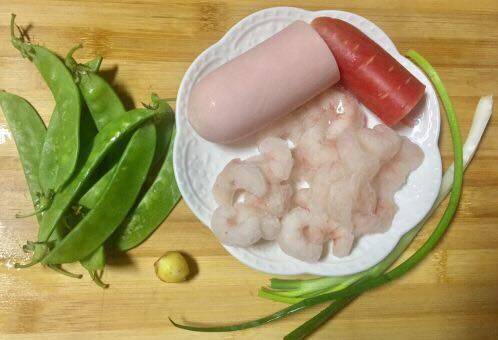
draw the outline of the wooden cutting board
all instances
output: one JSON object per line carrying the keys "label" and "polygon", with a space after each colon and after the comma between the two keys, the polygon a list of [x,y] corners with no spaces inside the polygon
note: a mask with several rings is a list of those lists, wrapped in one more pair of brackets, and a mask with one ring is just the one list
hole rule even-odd
{"label": "wooden cutting board", "polygon": [[[414,48],[430,60],[440,73],[454,101],[463,135],[467,132],[479,95],[498,94],[498,4],[497,0],[407,1],[378,0],[294,1],[102,1],[69,1],[5,0],[0,2],[0,87],[28,98],[47,120],[53,107],[52,97],[35,68],[10,45],[8,27],[11,12],[17,13],[19,25],[32,24],[31,35],[35,42],[43,44],[61,54],[81,41],[85,47],[77,56],[85,61],[100,53],[104,58],[103,68],[130,107],[148,99],[151,91],[166,97],[175,96],[183,74],[197,55],[220,38],[233,24],[254,11],[273,6],[296,6],[312,10],[339,9],[358,13],[379,25],[392,39],[401,51]],[[82,280],[70,279],[38,266],[23,271],[10,268],[13,261],[26,259],[20,248],[25,241],[34,239],[37,227],[34,218],[15,220],[14,213],[30,210],[31,206],[16,149],[7,129],[4,117],[0,113],[0,261],[0,339],[184,339],[280,338],[316,313],[319,309],[308,310],[271,325],[236,333],[214,334],[197,334],[175,329],[168,323],[168,316],[181,320],[206,323],[225,323],[256,318],[279,309],[284,305],[257,298],[257,289],[268,282],[270,276],[252,270],[231,257],[182,201],[154,235],[145,243],[125,256],[111,258],[104,279],[112,285],[106,291],[96,287],[86,275]],[[368,293],[353,303],[313,336],[320,339],[498,339],[498,125],[494,117],[477,155],[466,174],[463,198],[456,218],[444,240],[422,264],[400,280]],[[180,250],[190,254],[197,264],[197,274],[189,283],[165,284],[155,278],[152,262],[167,250]],[[443,124],[441,138],[442,161],[447,166],[452,156],[447,124]],[[417,239],[412,249],[419,247],[435,225],[439,212]],[[81,268],[74,266],[72,270],[82,272]]]}

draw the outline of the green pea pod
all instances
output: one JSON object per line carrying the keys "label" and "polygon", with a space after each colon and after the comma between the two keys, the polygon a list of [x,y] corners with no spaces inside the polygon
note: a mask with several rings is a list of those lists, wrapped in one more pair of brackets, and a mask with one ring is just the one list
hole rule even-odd
{"label": "green pea pod", "polygon": [[[35,212],[42,210],[46,203],[42,202],[41,188],[39,182],[38,169],[44,141],[46,134],[46,128],[41,118],[33,107],[24,99],[16,95],[8,93],[4,91],[0,91],[0,103],[10,129],[15,140],[32,200],[35,208]],[[28,267],[40,261],[48,251],[48,246],[44,244],[29,242],[22,248],[27,252],[31,252],[37,250],[32,259],[31,263],[23,265],[16,264],[16,267]],[[51,268],[65,275],[73,277],[80,277],[79,275],[73,274],[57,266],[51,266]],[[39,224],[42,218],[42,213],[36,213]]]}
{"label": "green pea pod", "polygon": [[[80,157],[84,158],[88,156],[92,142],[97,132],[95,125],[91,116],[88,111],[84,108],[81,115],[80,130],[80,138],[82,145]],[[48,244],[49,244],[51,249],[62,240],[70,229],[81,219],[77,216],[73,216],[72,212],[68,212],[64,219],[58,222],[55,229],[55,232],[50,236]],[[74,274],[64,269],[59,265],[49,265],[48,267],[64,275],[75,278],[81,278],[82,274]],[[29,266],[35,264],[42,259],[34,256],[31,262],[22,266]]]}
{"label": "green pea pod", "polygon": [[156,123],[156,128],[158,135],[158,139],[156,149],[156,153],[153,162],[155,172],[151,172],[149,178],[154,180],[167,155],[168,150],[173,140],[174,126],[175,128],[174,116],[173,109],[171,109],[172,114],[167,116],[166,118]]}
{"label": "green pea pod", "polygon": [[[41,154],[46,134],[46,128],[41,118],[34,108],[24,99],[16,95],[8,93],[4,91],[0,91],[0,106],[1,106],[15,141],[33,203],[36,211],[40,208],[41,190],[38,179],[38,172]],[[38,221],[41,221],[41,214],[37,214]]]}
{"label": "green pea pod", "polygon": [[[174,127],[174,116],[170,107],[171,114],[164,119],[162,119],[156,124],[157,136],[158,136],[157,141],[156,150],[151,170],[147,180],[151,182],[144,185],[147,189],[151,186],[157,175],[160,169],[155,169],[157,164],[163,164],[159,162],[164,162],[167,153]],[[82,197],[79,202],[80,205],[90,208],[94,201],[100,196],[112,177],[113,172],[118,164],[114,164]]]}
{"label": "green pea pod", "polygon": [[[102,288],[108,288],[109,285],[102,282],[101,276],[105,266],[105,253],[104,246],[101,245],[100,247],[86,258],[80,261],[83,267],[88,271],[90,276],[95,283]],[[92,187],[79,201],[79,205],[87,209],[94,209],[99,199],[107,187],[107,185],[111,180],[114,173],[114,167],[95,183]]]}
{"label": "green pea pod", "polygon": [[96,203],[112,179],[113,173],[117,166],[117,163],[101,177],[79,200],[79,205],[80,205],[88,209],[93,209]]}
{"label": "green pea pod", "polygon": [[[167,216],[178,202],[181,196],[177,187],[173,172],[172,161],[172,145],[174,126],[174,117],[172,113],[169,117],[160,121],[156,126],[158,134],[158,140],[154,157],[153,166],[160,161],[162,161],[159,171],[152,168],[148,176],[149,183],[144,185],[143,193],[142,197],[139,197],[138,203],[132,211],[128,218],[116,231],[113,236],[106,244],[112,249],[116,251],[126,251],[136,246],[148,238]],[[111,178],[115,167],[113,167],[81,198],[79,203],[87,208],[91,208],[92,203],[100,196]]]}
{"label": "green pea pod", "polygon": [[74,60],[73,55],[76,50],[83,46],[79,45],[70,50],[65,59],[65,64],[71,71],[77,80],[78,86],[88,108],[99,130],[103,128],[106,124],[123,116],[126,111],[120,99],[110,85],[102,78],[92,71],[85,65],[80,65]]}
{"label": "green pea pod", "polygon": [[[110,85],[102,78],[96,74],[101,63],[92,65],[88,63],[83,65],[79,64],[74,60],[73,55],[76,50],[83,46],[79,45],[70,50],[66,57],[65,62],[66,66],[70,69],[77,82],[78,86],[86,104],[99,130],[100,130],[111,121],[118,119],[126,113],[124,106],[119,98]],[[101,246],[87,258],[80,262],[87,270],[95,283],[103,288],[108,287],[101,280],[99,273],[103,271],[105,264],[105,254],[103,246]],[[114,173],[115,166],[105,174],[80,200],[79,204],[84,206],[89,209],[94,209],[96,203],[106,188]],[[121,145],[111,152],[106,162],[117,163],[124,149],[126,140],[122,140]]]}
{"label": "green pea pod", "polygon": [[[108,288],[109,285],[102,282],[101,273],[103,272],[105,265],[105,254],[104,247],[101,246],[86,258],[80,261],[83,267],[89,272],[90,276],[95,283],[102,288]],[[100,179],[92,187],[87,193],[80,198],[79,203],[80,207],[90,210],[95,208],[99,199],[105,191],[114,173],[114,168],[109,171]]]}
{"label": "green pea pod", "polygon": [[52,264],[68,263],[84,259],[102,245],[124,219],[134,203],[144,182],[153,158],[156,142],[156,131],[153,124],[149,124],[136,131],[132,137],[120,161],[111,181],[102,195],[97,204],[69,234],[43,259],[43,263]]}
{"label": "green pea pod", "polygon": [[89,179],[103,159],[112,147],[136,128],[148,120],[155,118],[159,119],[168,113],[169,107],[163,100],[153,99],[153,107],[150,109],[136,109],[128,112],[121,118],[108,124],[98,133],[93,142],[88,156],[82,160],[82,165],[80,169],[66,186],[55,197],[49,209],[45,212],[38,236],[38,240],[42,242],[47,241],[52,233],[56,225],[78,195],[88,182]]}
{"label": "green pea pod", "polygon": [[[125,115],[126,111],[120,100],[110,86],[101,78],[95,74],[99,69],[102,61],[102,57],[98,57],[93,60],[79,66],[72,56],[77,49],[83,47],[79,45],[70,50],[66,57],[65,64],[71,71],[76,80],[81,93],[88,109],[99,131],[109,122],[113,119],[117,119]],[[106,289],[109,286],[101,281],[101,275],[105,266],[105,253],[102,245],[96,251],[86,258],[80,261],[82,265],[89,273],[93,281],[99,286]],[[106,186],[97,184],[103,182],[100,180],[91,188],[98,187],[98,190],[90,190],[89,193],[96,193],[91,197],[87,196],[86,201],[82,204],[82,198],[79,203],[92,210]],[[110,180],[112,173],[108,172],[107,178]],[[106,86],[108,91],[100,90]],[[113,158],[117,159],[121,155],[117,155]],[[125,149],[121,147],[120,153]],[[102,110],[110,112],[107,114]],[[110,153],[115,153],[111,150]],[[121,143],[125,142],[125,139]],[[75,226],[75,223],[71,228]]]}
{"label": "green pea pod", "polygon": [[79,129],[81,105],[80,94],[71,74],[62,61],[53,53],[44,47],[25,42],[23,33],[20,38],[14,35],[15,15],[12,15],[10,28],[12,45],[17,49],[35,65],[49,87],[54,97],[56,105],[51,117],[43,147],[39,167],[39,181],[45,195],[54,192],[58,192],[69,179],[75,170],[79,151]]}
{"label": "green pea pod", "polygon": [[167,154],[156,178],[142,199],[131,214],[129,219],[122,224],[109,241],[110,248],[120,251],[126,251],[139,245],[150,236],[169,214],[178,202],[181,197],[179,190],[176,183],[173,167],[173,149],[174,131]]}

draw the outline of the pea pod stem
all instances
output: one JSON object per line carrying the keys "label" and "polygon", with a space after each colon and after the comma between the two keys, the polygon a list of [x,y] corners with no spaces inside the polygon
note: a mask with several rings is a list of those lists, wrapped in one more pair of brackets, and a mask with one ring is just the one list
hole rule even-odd
{"label": "pea pod stem", "polygon": [[50,192],[48,195],[44,195],[37,191],[36,195],[35,204],[34,202],[35,209],[33,212],[27,213],[18,213],[14,216],[17,218],[24,218],[42,214],[44,212],[50,207],[53,197],[54,193]]}
{"label": "pea pod stem", "polygon": [[26,213],[16,213],[15,216],[17,218],[25,218],[35,216],[39,214],[41,214],[49,208],[46,206],[38,209],[36,209],[32,212]]}
{"label": "pea pod stem", "polygon": [[46,242],[35,242],[37,243],[33,243],[34,248],[33,249],[33,255],[31,259],[28,263],[20,264],[22,263],[15,263],[14,267],[19,269],[24,268],[28,268],[41,262],[42,259],[48,254],[49,250],[48,243]]}
{"label": "pea pod stem", "polygon": [[106,259],[104,247],[100,246],[99,248],[87,257],[81,260],[80,261],[81,265],[87,270],[91,278],[99,287],[104,288],[108,288],[108,284],[103,283],[101,279],[105,265],[105,259]]}
{"label": "pea pod stem", "polygon": [[97,272],[98,271],[89,271],[90,276],[91,278],[94,282],[98,286],[104,289],[107,289],[109,286],[109,284],[104,283],[101,279],[102,274]]}
{"label": "pea pod stem", "polygon": [[82,274],[78,274],[72,273],[66,270],[59,265],[49,265],[46,267],[48,267],[53,270],[60,274],[73,278],[80,279],[84,276]]}

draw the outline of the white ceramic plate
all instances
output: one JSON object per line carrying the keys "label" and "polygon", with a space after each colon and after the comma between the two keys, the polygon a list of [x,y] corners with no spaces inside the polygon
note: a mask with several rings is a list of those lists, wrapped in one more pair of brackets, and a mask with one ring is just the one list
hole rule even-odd
{"label": "white ceramic plate", "polygon": [[[383,31],[374,24],[362,17],[351,13],[332,10],[312,12],[296,8],[279,7],[262,10],[246,17],[229,30],[223,38],[203,52],[192,64],[184,76],[178,93],[176,110],[177,134],[174,151],[174,166],[178,185],[185,201],[194,213],[209,228],[211,216],[216,206],[211,189],[217,175],[229,160],[238,157],[244,158],[257,153],[254,137],[236,145],[224,146],[208,142],[198,136],[189,124],[187,118],[187,103],[194,84],[204,75],[281,30],[295,20],[312,21],[315,17],[326,16],[342,19],[356,26],[384,48],[426,85],[425,102],[419,107],[421,114],[417,124],[412,128],[402,128],[397,131],[407,136],[424,150],[425,156],[423,164],[411,174],[406,185],[395,195],[395,200],[399,207],[391,228],[385,233],[364,236],[357,241],[351,254],[343,258],[334,257],[330,252],[317,263],[311,264],[297,260],[283,253],[275,242],[261,242],[249,248],[225,247],[231,254],[243,263],[255,269],[272,274],[290,274],[345,275],[362,271],[374,265],[387,256],[397,243],[401,236],[417,224],[429,210],[435,200],[440,186],[442,169],[438,143],[440,124],[439,106],[435,92],[429,81],[420,70],[398,52],[394,44]],[[368,126],[376,125],[380,121],[368,111]]]}

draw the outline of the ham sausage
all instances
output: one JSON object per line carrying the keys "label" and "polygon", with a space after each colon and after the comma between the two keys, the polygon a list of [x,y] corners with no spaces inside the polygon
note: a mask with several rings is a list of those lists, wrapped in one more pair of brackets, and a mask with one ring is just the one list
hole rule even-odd
{"label": "ham sausage", "polygon": [[230,143],[250,135],[281,116],[292,111],[334,84],[339,81],[339,71],[334,58],[326,43],[310,25],[302,21],[296,21],[270,38],[206,75],[194,87],[188,101],[188,118],[191,125],[198,134],[206,140],[218,143]]}
{"label": "ham sausage", "polygon": [[343,85],[350,91],[368,108],[372,111],[387,125],[394,126],[408,114],[424,96],[425,86],[396,60],[376,43],[358,29],[344,21],[327,17],[320,17],[313,20],[311,25],[320,35],[328,45],[334,56],[339,68]]}

